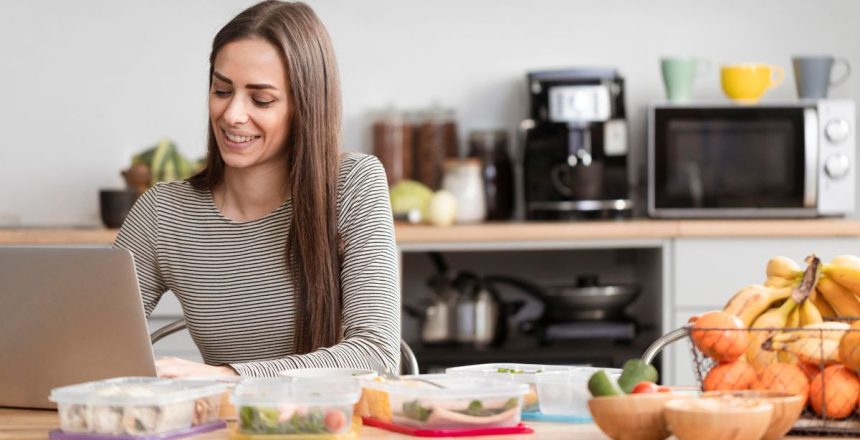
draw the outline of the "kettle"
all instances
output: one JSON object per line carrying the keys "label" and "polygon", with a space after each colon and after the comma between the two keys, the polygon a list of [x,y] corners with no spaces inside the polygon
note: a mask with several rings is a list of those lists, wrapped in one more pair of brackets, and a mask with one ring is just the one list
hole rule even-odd
{"label": "kettle", "polygon": [[432,298],[423,310],[404,304],[403,309],[410,315],[420,320],[420,339],[422,343],[430,345],[451,343],[455,341],[454,335],[456,330],[456,313],[459,294],[450,278],[447,265],[439,254],[431,253],[430,255],[438,271],[428,280],[427,284],[433,292]]}
{"label": "kettle", "polygon": [[525,301],[503,301],[496,289],[496,284],[507,284],[527,294],[543,303],[542,299],[516,283],[509,283],[506,277],[494,276],[481,277],[472,272],[464,271],[459,273],[452,279],[447,265],[440,254],[428,253],[438,270],[426,283],[434,293],[424,309],[403,304],[403,308],[406,313],[420,320],[420,339],[422,343],[430,345],[454,343],[483,348],[489,346],[501,346],[505,341],[509,333],[510,318],[525,305]]}
{"label": "kettle", "polygon": [[500,323],[500,303],[495,293],[489,290],[481,278],[472,273],[464,272],[459,275],[454,283],[460,290],[460,295],[456,305],[456,322],[455,339],[458,343],[483,347],[490,345],[495,340],[498,327]]}

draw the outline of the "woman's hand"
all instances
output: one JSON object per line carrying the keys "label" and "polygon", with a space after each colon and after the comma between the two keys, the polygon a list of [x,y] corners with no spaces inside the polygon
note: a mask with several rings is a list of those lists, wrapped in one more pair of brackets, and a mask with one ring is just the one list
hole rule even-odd
{"label": "woman's hand", "polygon": [[164,357],[156,360],[156,369],[159,377],[170,378],[182,378],[200,376],[221,376],[226,375],[235,376],[239,375],[233,369],[227,366],[212,366],[183,359],[174,357]]}

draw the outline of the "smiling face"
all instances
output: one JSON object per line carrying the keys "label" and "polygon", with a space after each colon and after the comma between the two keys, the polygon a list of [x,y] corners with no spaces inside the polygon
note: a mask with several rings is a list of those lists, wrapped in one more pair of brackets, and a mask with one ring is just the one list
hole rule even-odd
{"label": "smiling face", "polygon": [[278,49],[263,39],[252,38],[235,41],[223,46],[217,54],[213,64],[213,74],[209,97],[209,115],[217,146],[227,168],[244,169],[283,160],[285,153],[291,113],[287,75],[283,60]]}

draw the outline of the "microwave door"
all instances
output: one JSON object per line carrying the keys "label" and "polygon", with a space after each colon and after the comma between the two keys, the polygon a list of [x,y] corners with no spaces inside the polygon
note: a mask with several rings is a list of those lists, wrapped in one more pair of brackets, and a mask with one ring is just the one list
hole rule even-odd
{"label": "microwave door", "polygon": [[658,216],[675,217],[724,217],[809,216],[815,213],[815,169],[817,165],[816,144],[808,140],[818,132],[815,115],[802,108],[718,108],[669,108],[656,111],[653,129],[652,161],[654,211]]}
{"label": "microwave door", "polygon": [[817,205],[818,166],[819,138],[819,125],[818,116],[816,110],[811,108],[806,108],[804,111],[804,138],[805,152],[804,171],[805,177],[803,206],[812,210],[816,209]]}

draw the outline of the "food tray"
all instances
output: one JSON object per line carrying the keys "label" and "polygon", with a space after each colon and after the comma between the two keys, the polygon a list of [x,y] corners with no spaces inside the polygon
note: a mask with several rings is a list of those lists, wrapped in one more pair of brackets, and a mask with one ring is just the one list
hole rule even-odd
{"label": "food tray", "polygon": [[405,434],[420,437],[463,437],[493,435],[516,434],[530,434],[534,433],[533,429],[524,424],[520,423],[514,426],[503,427],[476,428],[453,430],[446,430],[422,429],[404,426],[382,421],[372,418],[364,418],[364,424],[393,432]]}
{"label": "food tray", "polygon": [[235,388],[231,401],[238,409],[238,434],[262,437],[274,435],[292,438],[309,435],[339,435],[348,433],[352,424],[353,406],[358,400],[360,390],[358,380],[350,377],[341,377],[322,380],[283,378],[251,379],[243,381]]}
{"label": "food tray", "polygon": [[541,372],[556,371],[565,371],[574,367],[559,365],[525,364],[515,363],[489,363],[448,368],[445,374],[456,375],[463,375],[473,377],[481,377],[490,379],[505,380],[528,384],[529,388],[523,399],[523,413],[539,411],[539,397],[536,385],[536,375]]}
{"label": "food tray", "polygon": [[145,377],[122,377],[61,387],[52,389],[49,399],[57,404],[61,430],[64,434],[81,433],[117,436],[138,436],[157,435],[182,430],[216,421],[220,412],[221,396],[227,385],[206,381],[190,381]]}
{"label": "food tray", "polygon": [[538,412],[524,412],[521,417],[524,421],[548,422],[553,423],[571,423],[575,424],[588,423],[593,423],[593,420],[590,416],[586,417],[555,415],[549,415]]}
{"label": "food tray", "polygon": [[243,434],[236,430],[232,430],[230,434],[230,439],[233,440],[356,440],[360,437],[353,431],[349,431],[339,434],[286,434],[282,435],[276,434]]}
{"label": "food tray", "polygon": [[61,430],[54,430],[49,433],[49,440],[171,440],[183,438],[221,429],[226,428],[226,423],[219,420],[199,425],[186,429],[158,434],[137,436],[131,435],[111,435],[87,433],[68,433]]}
{"label": "food tray", "polygon": [[[399,381],[364,381],[365,393],[371,395],[373,399],[369,406],[377,409],[372,412],[372,417],[385,422],[413,428],[436,430],[457,430],[467,428],[507,427],[516,426],[520,421],[522,398],[529,387],[525,384],[491,379],[454,376],[442,374],[432,374],[417,376],[405,376]],[[426,380],[441,386],[441,388],[428,384]]]}

